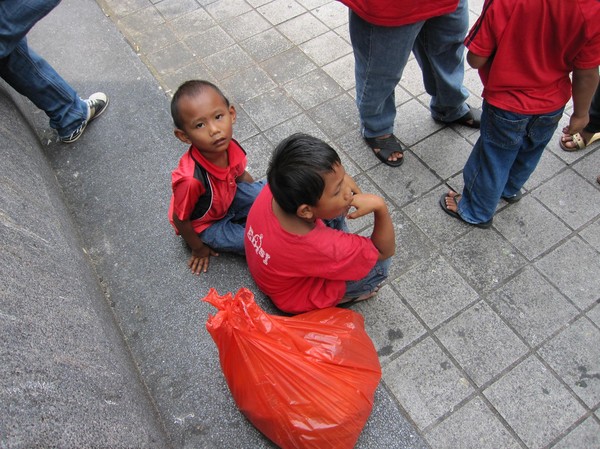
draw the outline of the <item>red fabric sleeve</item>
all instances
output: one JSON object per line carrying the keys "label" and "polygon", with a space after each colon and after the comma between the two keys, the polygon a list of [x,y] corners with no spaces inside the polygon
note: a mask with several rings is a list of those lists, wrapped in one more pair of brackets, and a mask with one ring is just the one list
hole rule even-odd
{"label": "red fabric sleeve", "polygon": [[183,177],[173,184],[173,210],[179,220],[184,221],[189,219],[198,200],[205,191],[205,189],[199,181],[193,177]]}

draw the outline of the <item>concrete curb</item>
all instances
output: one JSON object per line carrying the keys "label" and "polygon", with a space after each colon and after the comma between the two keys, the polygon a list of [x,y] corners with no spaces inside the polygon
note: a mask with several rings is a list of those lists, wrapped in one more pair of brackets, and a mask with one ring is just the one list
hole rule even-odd
{"label": "concrete curb", "polygon": [[165,447],[167,442],[160,420],[143,386],[105,300],[102,290],[77,237],[77,232],[62,201],[60,189],[36,138],[5,88],[0,83],[0,129],[2,161],[0,172],[0,195],[2,206],[0,212],[0,289],[2,293],[0,311],[0,340],[3,344],[0,359],[0,447],[82,447],[98,445],[116,447]]}

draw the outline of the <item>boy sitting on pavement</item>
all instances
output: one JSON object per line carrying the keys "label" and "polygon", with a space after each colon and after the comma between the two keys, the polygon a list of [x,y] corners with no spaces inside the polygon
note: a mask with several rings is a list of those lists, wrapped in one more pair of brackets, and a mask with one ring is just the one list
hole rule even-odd
{"label": "boy sitting on pavement", "polygon": [[521,199],[523,186],[535,169],[548,142],[552,138],[569,98],[573,96],[573,111],[564,133],[572,135],[582,131],[588,122],[591,99],[598,85],[598,66],[600,62],[600,0],[486,0],[482,13],[465,40],[468,50],[467,60],[472,67],[478,69],[484,88],[483,95],[484,101],[480,135],[463,170],[464,186],[462,194],[450,191],[441,197],[440,206],[449,215],[480,228],[490,228],[500,197],[513,204]]}
{"label": "boy sitting on pavement", "polygon": [[244,254],[244,223],[251,205],[266,181],[255,182],[246,169],[246,153],[232,137],[232,129],[236,119],[236,111],[217,86],[207,81],[192,80],[180,85],[171,102],[171,112],[175,127],[174,133],[177,138],[191,147],[181,158],[177,168],[172,173],[172,195],[169,211],[169,218],[177,233],[181,235],[193,251],[187,264],[195,275],[208,270],[210,256],[218,256],[217,250]]}
{"label": "boy sitting on pavement", "polygon": [[[362,193],[352,178],[346,174],[336,151],[323,141],[305,134],[295,134],[282,141],[274,151],[267,174],[267,184],[251,208],[246,224],[246,257],[250,272],[260,289],[284,312],[297,313],[370,298],[377,292],[379,284],[385,280],[395,248],[394,228],[384,200],[379,196]],[[374,213],[374,227],[370,238],[349,233],[344,218],[354,219]]]}

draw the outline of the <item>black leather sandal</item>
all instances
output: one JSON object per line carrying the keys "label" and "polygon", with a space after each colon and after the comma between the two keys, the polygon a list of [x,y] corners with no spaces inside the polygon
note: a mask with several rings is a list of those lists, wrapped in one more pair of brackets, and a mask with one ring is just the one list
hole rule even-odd
{"label": "black leather sandal", "polygon": [[[372,138],[365,137],[364,139],[367,144],[373,151],[377,158],[385,164],[392,167],[400,167],[404,162],[404,157],[391,162],[388,158],[395,152],[404,153],[405,149],[402,146],[400,141],[395,135],[391,134],[390,136],[383,138],[378,137]],[[375,149],[379,149],[379,151],[375,151]]]}

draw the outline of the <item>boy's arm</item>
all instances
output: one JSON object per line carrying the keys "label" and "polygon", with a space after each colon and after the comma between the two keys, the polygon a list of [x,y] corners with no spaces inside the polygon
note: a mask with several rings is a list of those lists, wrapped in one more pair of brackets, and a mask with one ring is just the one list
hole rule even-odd
{"label": "boy's arm", "polygon": [[218,256],[218,253],[217,253],[203,243],[193,228],[191,220],[180,220],[175,213],[172,214],[173,221],[177,229],[186,242],[190,247],[192,251],[192,255],[188,261],[188,265],[194,274],[199,274],[208,270],[210,256]]}
{"label": "boy's arm", "polygon": [[591,69],[574,69],[573,73],[572,88],[573,106],[574,104],[573,112],[570,119],[569,125],[563,129],[564,133],[572,135],[581,131],[589,123],[589,110],[593,96],[598,86],[599,78],[598,67]]}
{"label": "boy's arm", "polygon": [[477,55],[470,51],[468,51],[467,56],[467,61],[470,66],[475,69],[478,69],[483,66],[488,62],[489,58],[490,57],[486,57]]}
{"label": "boy's arm", "polygon": [[362,193],[354,195],[351,205],[357,209],[347,216],[350,218],[358,218],[367,214],[373,212],[374,216],[374,228],[370,238],[379,252],[378,260],[384,260],[394,255],[395,251],[395,234],[391,218],[384,200],[380,197],[375,195]]}
{"label": "boy's arm", "polygon": [[244,171],[241,175],[236,178],[236,182],[238,183],[242,182],[253,183],[254,181],[253,177],[245,170]]}

